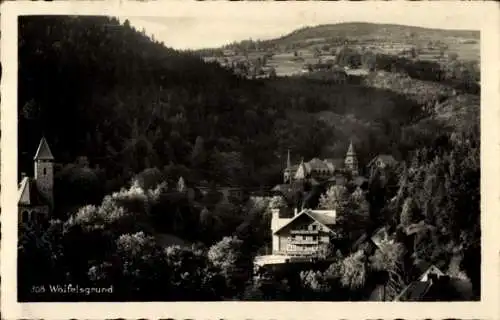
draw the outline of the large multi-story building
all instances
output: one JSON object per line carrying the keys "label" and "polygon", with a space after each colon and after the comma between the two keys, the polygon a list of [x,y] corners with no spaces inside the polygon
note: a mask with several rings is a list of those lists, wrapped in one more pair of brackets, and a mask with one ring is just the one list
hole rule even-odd
{"label": "large multi-story building", "polygon": [[295,210],[294,216],[290,218],[284,218],[280,217],[280,209],[273,209],[271,226],[272,238],[272,255],[283,255],[292,257],[319,256],[323,255],[326,251],[330,242],[330,237],[335,235],[334,227],[336,216],[335,210],[316,210],[306,209],[299,212]]}
{"label": "large multi-story building", "polygon": [[314,158],[307,162],[302,161],[297,165],[291,165],[290,153],[288,150],[287,165],[283,172],[283,179],[285,184],[288,184],[298,180],[311,180],[321,182],[328,181],[332,182],[338,180],[343,180],[344,175],[349,174],[353,177],[359,176],[359,169],[357,157],[352,141],[351,140],[345,158],[329,159],[322,159]]}

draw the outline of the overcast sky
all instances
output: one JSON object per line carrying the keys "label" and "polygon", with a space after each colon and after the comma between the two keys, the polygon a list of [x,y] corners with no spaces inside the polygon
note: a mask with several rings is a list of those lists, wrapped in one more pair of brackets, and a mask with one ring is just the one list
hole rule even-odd
{"label": "overcast sky", "polygon": [[489,12],[482,6],[475,6],[470,2],[451,2],[447,1],[429,2],[380,2],[376,1],[362,2],[299,2],[295,4],[280,2],[218,2],[197,2],[196,7],[191,6],[187,9],[168,10],[165,6],[165,16],[147,17],[143,16],[125,17],[139,30],[144,28],[147,34],[154,35],[155,39],[162,41],[168,46],[179,49],[217,47],[236,40],[253,39],[271,39],[288,33],[300,27],[343,22],[367,22],[400,24],[433,28],[481,30],[481,17]]}

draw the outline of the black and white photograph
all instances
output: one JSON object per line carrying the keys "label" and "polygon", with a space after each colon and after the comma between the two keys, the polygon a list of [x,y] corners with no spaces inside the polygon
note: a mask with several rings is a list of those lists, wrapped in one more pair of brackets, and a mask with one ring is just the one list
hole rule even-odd
{"label": "black and white photograph", "polygon": [[452,17],[426,19],[413,13],[376,15],[350,10],[322,10],[319,3],[311,11],[264,14],[264,9],[211,20],[209,15],[142,15],[138,12],[123,14],[57,14],[19,15],[17,19],[17,177],[17,302],[246,302],[415,302],[480,301],[486,279],[481,277],[482,257],[481,162],[481,23]]}

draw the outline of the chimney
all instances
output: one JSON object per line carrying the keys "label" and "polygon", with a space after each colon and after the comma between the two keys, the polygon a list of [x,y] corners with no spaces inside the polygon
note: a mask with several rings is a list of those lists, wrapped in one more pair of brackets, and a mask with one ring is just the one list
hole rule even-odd
{"label": "chimney", "polygon": [[280,210],[278,209],[271,209],[272,214],[271,229],[273,231],[279,228],[279,222],[280,216],[279,218]]}
{"label": "chimney", "polygon": [[294,215],[295,217],[298,213],[298,210],[296,206],[294,209]]}

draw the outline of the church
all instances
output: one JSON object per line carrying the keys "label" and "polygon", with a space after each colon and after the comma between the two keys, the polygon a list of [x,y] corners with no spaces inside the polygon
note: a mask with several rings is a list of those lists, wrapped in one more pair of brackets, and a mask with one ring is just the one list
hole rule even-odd
{"label": "church", "polygon": [[301,161],[300,165],[292,166],[290,162],[290,154],[288,151],[287,163],[287,167],[284,172],[284,183],[291,183],[298,180],[304,180],[308,179],[312,181],[317,180],[330,180],[342,175],[349,174],[353,177],[359,176],[359,170],[357,157],[353,145],[352,141],[351,141],[344,159],[326,159],[322,160],[315,158],[307,162]]}
{"label": "church", "polygon": [[54,203],[54,158],[45,137],[42,137],[34,158],[34,177],[22,176],[18,188],[18,223],[41,222],[48,219],[53,209]]}
{"label": "church", "polygon": [[[354,196],[364,196],[368,179],[362,175],[352,140],[348,147],[344,159],[322,159],[314,158],[307,162],[302,161],[297,165],[291,165],[290,152],[288,152],[286,167],[283,172],[283,184],[278,185],[272,190],[277,196],[281,196],[287,203],[277,208],[272,208],[271,228],[272,244],[271,254],[258,256],[255,261],[256,269],[266,266],[313,259],[323,259],[329,246],[331,237],[341,237],[336,228],[337,210],[333,209],[324,210],[311,206],[312,202],[306,202],[315,192],[313,187],[317,187],[316,197],[326,191],[330,186],[337,185],[348,186]],[[383,169],[392,169],[398,162],[390,155],[377,155],[368,164],[367,171],[372,172],[378,168]],[[288,200],[297,190],[296,186],[302,186],[307,183],[311,188],[298,193],[303,195],[303,201],[298,205]],[[386,229],[378,231],[372,239],[375,244],[385,241],[383,233]]]}
{"label": "church", "polygon": [[363,185],[367,179],[360,174],[359,165],[357,157],[352,141],[351,141],[348,147],[345,158],[325,159],[314,158],[307,162],[302,161],[297,165],[291,165],[290,151],[288,151],[286,167],[283,172],[283,183],[274,187],[272,191],[276,193],[282,193],[287,189],[295,182],[306,182],[313,186],[322,185],[326,187],[334,185],[345,185],[348,181],[352,181],[358,186]]}

